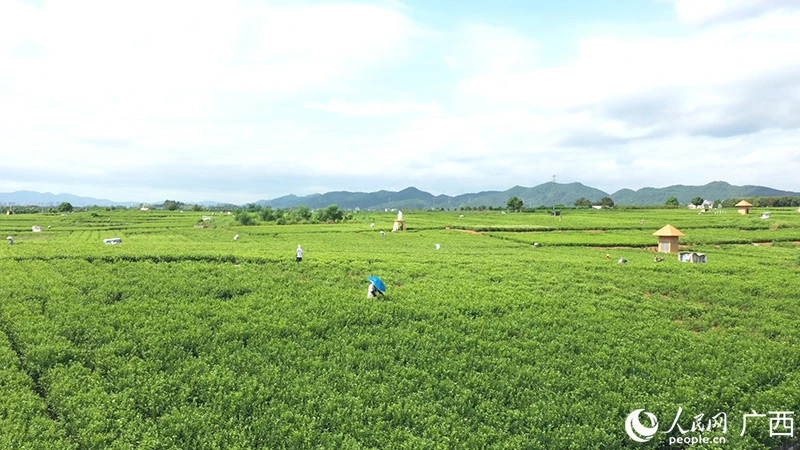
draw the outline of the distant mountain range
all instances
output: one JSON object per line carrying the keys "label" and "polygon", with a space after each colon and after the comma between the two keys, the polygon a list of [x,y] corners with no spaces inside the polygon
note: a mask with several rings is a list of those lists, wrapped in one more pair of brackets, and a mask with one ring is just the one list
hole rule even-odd
{"label": "distant mountain range", "polygon": [[[644,206],[649,205],[663,205],[667,199],[674,196],[683,204],[687,204],[696,197],[715,201],[735,198],[762,197],[800,196],[797,192],[784,191],[762,186],[735,186],[722,181],[715,181],[702,186],[675,185],[663,188],[646,187],[638,190],[622,189],[612,194],[576,182],[567,184],[554,183],[544,183],[534,187],[515,186],[505,191],[485,191],[454,196],[440,195],[436,196],[413,187],[406,188],[398,192],[382,190],[372,193],[339,191],[303,196],[288,195],[269,200],[259,200],[255,204],[277,208],[291,208],[302,204],[313,209],[322,208],[335,204],[344,209],[370,209],[377,210],[389,208],[414,209],[477,207],[505,207],[509,198],[516,196],[523,200],[524,205],[531,207],[548,206],[553,204],[572,205],[581,197],[597,203],[604,197],[609,197],[618,205]],[[56,206],[62,202],[68,202],[77,207],[96,205],[101,206],[139,206],[140,202],[122,202],[63,194],[42,193],[29,191],[19,191],[11,193],[0,193],[0,205],[25,205]],[[215,202],[201,202],[206,206],[215,206]]]}
{"label": "distant mountain range", "polygon": [[10,193],[0,193],[0,204],[5,205],[25,205],[48,206],[57,206],[63,202],[67,202],[78,207],[95,205],[98,206],[133,206],[140,203],[128,202],[121,202],[74,195],[65,193],[61,194],[43,193],[31,191],[18,191]]}
{"label": "distant mountain range", "polygon": [[397,208],[405,209],[478,207],[482,206],[505,207],[509,198],[516,196],[523,200],[524,205],[532,207],[553,205],[551,204],[573,205],[579,198],[583,197],[593,202],[598,202],[604,197],[609,197],[618,205],[644,206],[649,205],[663,205],[667,199],[674,196],[683,204],[687,204],[696,197],[714,201],[734,198],[755,197],[800,196],[800,193],[785,191],[759,186],[734,186],[722,181],[715,181],[702,186],[692,186],[676,185],[663,188],[622,189],[612,194],[578,183],[560,184],[544,183],[534,187],[516,186],[504,191],[486,191],[455,196],[438,195],[438,196],[410,187],[398,192],[384,191],[369,193],[339,191],[300,197],[290,195],[268,200],[260,200],[256,204],[278,208],[287,208],[303,205],[313,209],[335,204],[344,209],[374,209]]}

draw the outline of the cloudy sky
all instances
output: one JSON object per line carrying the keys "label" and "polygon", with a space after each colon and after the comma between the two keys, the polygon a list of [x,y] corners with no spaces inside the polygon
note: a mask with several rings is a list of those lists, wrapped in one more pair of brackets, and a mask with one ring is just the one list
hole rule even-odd
{"label": "cloudy sky", "polygon": [[0,2],[0,150],[3,164],[0,191],[32,190],[83,195],[122,201],[211,200],[242,203],[292,194],[300,195],[337,190],[363,191],[398,190],[411,186],[437,194],[456,194],[539,184],[550,181],[579,182],[614,193],[617,189],[705,183],[717,180],[800,191],[800,2],[796,0],[429,0],[384,1],[6,0]]}

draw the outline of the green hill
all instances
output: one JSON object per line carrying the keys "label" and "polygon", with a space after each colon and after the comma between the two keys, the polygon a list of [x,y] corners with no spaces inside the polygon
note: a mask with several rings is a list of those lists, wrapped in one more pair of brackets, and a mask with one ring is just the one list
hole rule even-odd
{"label": "green hill", "polygon": [[715,201],[733,198],[750,197],[798,196],[800,194],[792,192],[779,190],[766,187],[749,185],[741,186],[735,186],[723,181],[715,181],[702,186],[695,186],[675,185],[662,188],[647,187],[635,191],[628,189],[623,189],[615,192],[611,197],[617,205],[663,205],[667,199],[674,196],[678,199],[681,204],[687,204],[696,197]]}

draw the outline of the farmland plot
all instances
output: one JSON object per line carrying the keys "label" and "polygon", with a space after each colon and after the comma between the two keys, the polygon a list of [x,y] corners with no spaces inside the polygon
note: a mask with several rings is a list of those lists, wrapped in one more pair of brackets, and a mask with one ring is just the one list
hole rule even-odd
{"label": "farmland plot", "polygon": [[[724,448],[775,448],[798,437],[775,435],[767,419],[752,419],[742,434],[743,414],[800,410],[800,250],[792,241],[800,223],[793,215],[779,216],[780,228],[745,217],[706,217],[674,211],[586,211],[558,222],[542,214],[405,213],[410,232],[379,234],[392,224],[390,214],[376,214],[345,224],[238,227],[230,218],[216,218],[213,228],[194,228],[200,215],[115,212],[97,217],[54,217],[51,231],[25,236],[22,218],[0,223],[0,229],[18,234],[17,245],[2,248],[0,301],[0,448],[666,448],[677,432],[665,433],[680,407],[684,412],[678,425],[690,430],[694,415],[727,413],[728,429],[711,428],[703,436],[727,438]],[[673,255],[655,264],[652,232],[668,222],[683,229],[691,249],[709,254],[709,264],[682,264]],[[625,431],[626,416],[640,407],[660,418],[660,431],[647,443],[635,443]],[[386,298],[366,299],[367,275],[379,275],[389,284]],[[760,244],[775,235],[776,245],[756,245],[730,237],[755,233]],[[307,250],[303,263],[295,263],[293,250],[300,243]],[[102,245],[106,237],[123,237],[122,245]],[[529,232],[536,227],[553,227],[552,231]]]}

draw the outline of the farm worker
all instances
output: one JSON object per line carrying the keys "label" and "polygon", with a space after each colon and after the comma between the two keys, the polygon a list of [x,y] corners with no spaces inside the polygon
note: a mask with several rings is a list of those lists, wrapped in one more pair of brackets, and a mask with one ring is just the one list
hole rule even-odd
{"label": "farm worker", "polygon": [[298,245],[296,253],[296,262],[298,262],[298,263],[302,261],[304,251],[303,250],[301,246],[301,245],[298,244]]}
{"label": "farm worker", "polygon": [[373,282],[370,282],[368,289],[368,298],[373,298],[377,297],[377,293],[378,294],[384,295],[378,289]]}
{"label": "farm worker", "polygon": [[14,240],[13,237],[9,236],[7,238],[9,242],[9,245],[13,245],[14,244]]}

